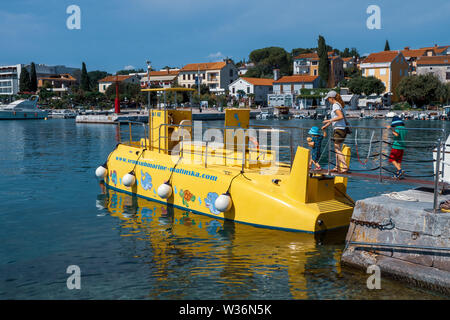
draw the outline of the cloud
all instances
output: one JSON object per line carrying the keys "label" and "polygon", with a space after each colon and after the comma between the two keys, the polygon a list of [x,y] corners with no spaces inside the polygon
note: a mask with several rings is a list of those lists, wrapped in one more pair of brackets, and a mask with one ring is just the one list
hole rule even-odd
{"label": "cloud", "polygon": [[224,58],[224,56],[219,50],[218,52],[209,54],[207,57],[209,59],[220,59]]}
{"label": "cloud", "polygon": [[131,65],[127,65],[126,67],[125,65],[123,69],[126,70],[134,70],[135,68],[135,67]]}

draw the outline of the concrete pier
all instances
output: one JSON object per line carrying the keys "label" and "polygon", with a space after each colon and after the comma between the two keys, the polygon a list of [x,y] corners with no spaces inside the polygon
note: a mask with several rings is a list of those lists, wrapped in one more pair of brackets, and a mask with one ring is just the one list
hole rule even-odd
{"label": "concrete pier", "polygon": [[[369,265],[379,265],[381,272],[381,281],[385,275],[421,287],[438,291],[450,295],[450,213],[442,212],[432,213],[433,201],[433,189],[418,188],[401,192],[388,194],[357,201],[346,239],[347,244],[342,256],[342,264],[367,270]],[[439,201],[450,200],[450,195],[439,195]]]}
{"label": "concrete pier", "polygon": [[[112,124],[116,124],[121,121],[131,121],[147,123],[148,121],[148,113],[139,113],[125,113],[117,114],[113,113],[107,114],[93,114],[79,115],[75,118],[77,123],[95,123]],[[192,109],[192,118],[194,121],[201,120],[225,120],[225,111],[221,112],[216,110],[203,109],[201,113],[197,108]],[[257,117],[255,116],[261,112],[259,111],[253,111],[253,109],[250,113],[250,118],[253,119]]]}

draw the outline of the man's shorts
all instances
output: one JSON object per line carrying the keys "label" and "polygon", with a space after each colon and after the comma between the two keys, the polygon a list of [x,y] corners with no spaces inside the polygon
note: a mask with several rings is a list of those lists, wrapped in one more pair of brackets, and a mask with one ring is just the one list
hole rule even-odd
{"label": "man's shorts", "polygon": [[391,149],[391,152],[389,156],[389,162],[397,161],[395,162],[400,163],[401,163],[403,158],[404,150],[402,149]]}

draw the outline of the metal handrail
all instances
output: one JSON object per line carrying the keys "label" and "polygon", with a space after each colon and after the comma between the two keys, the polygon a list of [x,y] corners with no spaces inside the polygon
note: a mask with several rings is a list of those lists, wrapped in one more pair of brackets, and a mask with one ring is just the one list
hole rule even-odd
{"label": "metal handrail", "polygon": [[146,137],[144,140],[144,148],[147,149],[147,126],[149,126],[145,123],[135,121],[127,120],[120,120],[119,122],[118,120],[119,130],[120,132],[120,125],[123,124],[127,124],[128,122],[129,134],[130,139],[129,142],[130,146],[132,142],[132,133],[131,126],[134,125],[139,125],[143,127],[144,129],[144,136]]}

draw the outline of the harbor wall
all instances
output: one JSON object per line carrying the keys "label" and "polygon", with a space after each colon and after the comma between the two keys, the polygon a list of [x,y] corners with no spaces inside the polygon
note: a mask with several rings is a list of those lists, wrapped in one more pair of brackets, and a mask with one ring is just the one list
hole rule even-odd
{"label": "harbor wall", "polygon": [[[412,285],[438,291],[450,295],[450,213],[442,212],[434,212],[430,210],[433,206],[433,190],[420,188],[356,201],[354,210],[346,239],[346,247],[342,256],[342,264],[366,270],[369,265],[377,265],[381,271],[381,278],[388,276],[408,283]],[[449,195],[439,197],[439,202],[450,199]]]}

